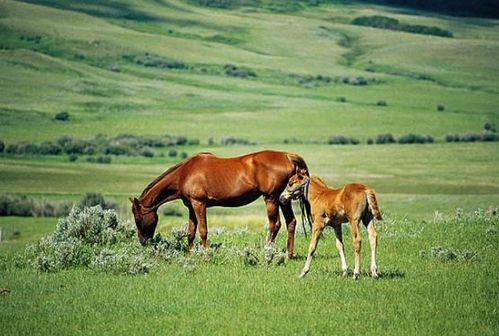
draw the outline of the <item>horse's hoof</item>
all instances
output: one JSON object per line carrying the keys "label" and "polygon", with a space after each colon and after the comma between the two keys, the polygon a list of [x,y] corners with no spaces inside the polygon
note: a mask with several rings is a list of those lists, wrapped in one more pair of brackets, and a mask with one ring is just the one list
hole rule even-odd
{"label": "horse's hoof", "polygon": [[346,270],[342,272],[342,277],[347,277],[348,276],[348,272]]}
{"label": "horse's hoof", "polygon": [[377,272],[372,272],[371,276],[373,277],[371,278],[378,279],[379,277],[379,276]]}
{"label": "horse's hoof", "polygon": [[360,275],[359,273],[354,273],[353,278],[354,280],[358,280]]}
{"label": "horse's hoof", "polygon": [[305,277],[306,273],[304,272],[302,272],[299,276],[299,278],[301,278]]}

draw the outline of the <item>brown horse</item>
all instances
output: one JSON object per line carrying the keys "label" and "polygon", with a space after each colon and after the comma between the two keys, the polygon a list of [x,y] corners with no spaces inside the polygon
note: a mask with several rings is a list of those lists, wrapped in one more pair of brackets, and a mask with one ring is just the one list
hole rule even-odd
{"label": "brown horse", "polygon": [[188,245],[190,250],[193,244],[197,227],[201,238],[201,245],[207,248],[207,229],[206,208],[214,206],[237,207],[251,203],[262,195],[265,202],[269,224],[268,243],[273,242],[280,228],[279,206],[283,214],[287,225],[288,233],[287,251],[289,257],[293,256],[295,227],[296,223],[291,204],[279,205],[279,198],[289,179],[299,168],[308,176],[308,169],[306,163],[300,156],[290,153],[267,150],[232,158],[221,158],[209,153],[200,153],[170,168],[146,187],[139,198],[130,198],[137,229],[139,241],[144,244],[153,237],[158,220],[157,210],[162,204],[180,198],[189,211],[188,234]]}
{"label": "brown horse", "polygon": [[336,189],[330,188],[318,177],[309,177],[308,172],[300,171],[295,175],[291,177],[285,190],[281,196],[280,201],[284,204],[294,197],[304,196],[305,200],[310,203],[313,220],[312,235],[306,262],[300,277],[304,276],[309,272],[311,264],[321,233],[327,225],[331,225],[335,230],[336,240],[336,247],[340,256],[343,275],[347,275],[347,268],[342,237],[342,223],[349,223],[355,254],[354,279],[358,278],[360,274],[360,259],[361,241],[358,222],[362,221],[367,228],[371,250],[371,274],[374,278],[378,277],[376,261],[377,235],[373,219],[382,220],[382,216],[377,204],[376,196],[374,190],[370,189],[365,185],[356,183],[346,185],[342,188]]}

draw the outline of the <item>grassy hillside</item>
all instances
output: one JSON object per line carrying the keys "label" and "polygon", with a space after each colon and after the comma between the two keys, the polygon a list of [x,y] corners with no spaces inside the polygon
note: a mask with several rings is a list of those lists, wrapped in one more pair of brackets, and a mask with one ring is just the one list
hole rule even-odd
{"label": "grassy hillside", "polygon": [[[494,20],[419,15],[417,11],[400,13],[389,8],[359,4],[334,4],[309,7],[299,10],[275,12],[268,8],[243,7],[227,10],[196,6],[184,1],[117,1],[106,4],[91,1],[80,3],[52,1],[1,1],[0,6],[0,134],[3,141],[26,140],[50,140],[65,134],[89,138],[97,134],[181,134],[205,140],[227,135],[249,138],[260,143],[276,143],[291,135],[304,140],[342,134],[363,139],[381,133],[426,133],[439,137],[451,132],[479,131],[485,122],[499,123],[499,92],[495,78],[499,72],[495,58],[499,50],[499,33]],[[349,23],[357,16],[383,15],[395,18],[404,23],[437,26],[453,32],[454,39],[356,26]],[[66,110],[71,116],[69,123],[54,122],[54,114]],[[360,76],[368,85],[353,85]],[[445,105],[445,110],[437,113],[437,104]],[[376,106],[383,99],[388,106]],[[346,102],[337,102],[338,97],[343,97]]]}
{"label": "grassy hillside", "polygon": [[[189,256],[181,251],[170,259],[148,256],[155,266],[148,275],[125,276],[91,270],[85,265],[49,274],[38,272],[22,253],[28,245],[53,232],[57,218],[0,217],[0,326],[6,335],[44,334],[173,334],[296,335],[313,334],[420,335],[498,334],[497,202],[499,194],[499,142],[446,143],[443,138],[450,133],[483,133],[487,123],[489,137],[499,124],[499,62],[499,20],[450,16],[414,9],[374,5],[386,1],[184,0],[0,1],[0,196],[28,197],[49,202],[78,202],[86,192],[99,192],[119,205],[119,219],[132,220],[128,196],[138,196],[150,181],[184,157],[206,150],[222,156],[233,156],[268,148],[296,152],[305,158],[312,173],[322,177],[333,186],[360,180],[376,190],[386,221],[378,223],[380,280],[373,280],[363,273],[359,281],[342,278],[331,230],[324,233],[310,274],[304,281],[297,279],[309,240],[297,232],[295,259],[284,261],[284,266],[266,265],[262,256],[267,222],[262,199],[242,208],[209,208],[208,227],[212,249]],[[158,232],[167,237],[185,224],[188,215],[180,200],[160,208]],[[368,139],[387,132],[397,137],[411,133],[434,136],[435,144],[366,144]],[[324,143],[332,134],[358,138],[360,145],[333,146]],[[352,24],[360,16],[366,21],[399,22],[389,29]],[[256,266],[245,265],[240,251],[253,251],[262,258]],[[366,232],[363,228],[362,270],[370,266]],[[70,261],[76,240],[53,253]],[[345,248],[349,266],[353,260],[353,245],[345,227]],[[134,239],[122,243],[135,252],[147,251]],[[173,146],[142,145],[146,141],[180,141]],[[286,246],[284,227],[276,243],[277,251]],[[36,148],[30,154],[8,150],[14,143],[16,148]],[[59,155],[40,155],[42,149],[51,150],[57,143]],[[113,137],[127,133],[125,149]],[[220,144],[222,138],[242,140],[232,146]],[[428,31],[447,32],[445,37],[421,34]],[[37,254],[38,267],[51,259]],[[486,2],[480,1],[476,10],[482,13]],[[69,120],[56,120],[56,114],[69,116]],[[131,155],[114,155],[121,150]]]}

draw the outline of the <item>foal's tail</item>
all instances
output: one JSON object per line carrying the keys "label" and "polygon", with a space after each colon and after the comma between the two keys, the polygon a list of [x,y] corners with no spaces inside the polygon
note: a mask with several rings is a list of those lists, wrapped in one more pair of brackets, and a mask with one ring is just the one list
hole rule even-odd
{"label": "foal's tail", "polygon": [[366,192],[367,200],[369,208],[375,219],[379,220],[383,220],[383,218],[380,210],[378,206],[375,191],[372,189],[367,189]]}

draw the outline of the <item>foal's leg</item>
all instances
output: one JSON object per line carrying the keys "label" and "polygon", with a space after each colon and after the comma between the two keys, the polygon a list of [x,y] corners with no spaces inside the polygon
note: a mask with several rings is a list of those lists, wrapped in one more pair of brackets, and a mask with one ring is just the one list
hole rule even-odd
{"label": "foal's leg", "polygon": [[307,258],[303,269],[300,275],[300,277],[304,277],[310,270],[311,264],[313,257],[314,253],[315,253],[320,236],[325,226],[325,224],[320,220],[315,220],[314,218],[314,222],[312,227],[312,231],[311,240],[309,246]]}
{"label": "foal's leg", "polygon": [[294,255],[294,240],[296,223],[296,219],[293,212],[291,202],[288,203],[284,205],[280,205],[282,211],[286,222],[288,233],[287,246],[287,250],[288,258],[292,258]]}
{"label": "foal's leg", "polygon": [[207,228],[206,209],[206,205],[204,202],[198,201],[192,201],[191,203],[194,211],[198,226],[201,242],[202,247],[206,248],[208,247],[207,236]]}
{"label": "foal's leg", "polygon": [[353,219],[349,219],[349,225],[353,243],[355,255],[354,275],[353,273],[353,275],[354,279],[358,279],[360,275],[360,271],[361,243],[361,239],[359,229],[359,219],[357,218],[351,218]]}
{"label": "foal's leg", "polygon": [[197,227],[197,222],[196,215],[192,207],[192,205],[189,205],[189,218],[187,234],[188,236],[188,252],[190,253],[192,249]]}
{"label": "foal's leg", "polygon": [[347,276],[347,269],[348,271],[344,250],[344,246],[342,238],[342,224],[340,223],[341,224],[334,225],[334,229],[336,238],[336,247],[338,251],[340,257],[341,263],[342,272],[343,276]]}
{"label": "foal's leg", "polygon": [[280,228],[279,209],[278,201],[274,199],[269,197],[265,197],[264,199],[266,207],[269,224],[269,233],[267,239],[267,244],[269,245],[274,242],[278,232]]}
{"label": "foal's leg", "polygon": [[371,252],[371,268],[370,266],[371,275],[374,279],[378,277],[376,260],[377,240],[377,233],[374,222],[372,216],[371,216],[363,218],[363,222],[367,229],[368,233]]}

